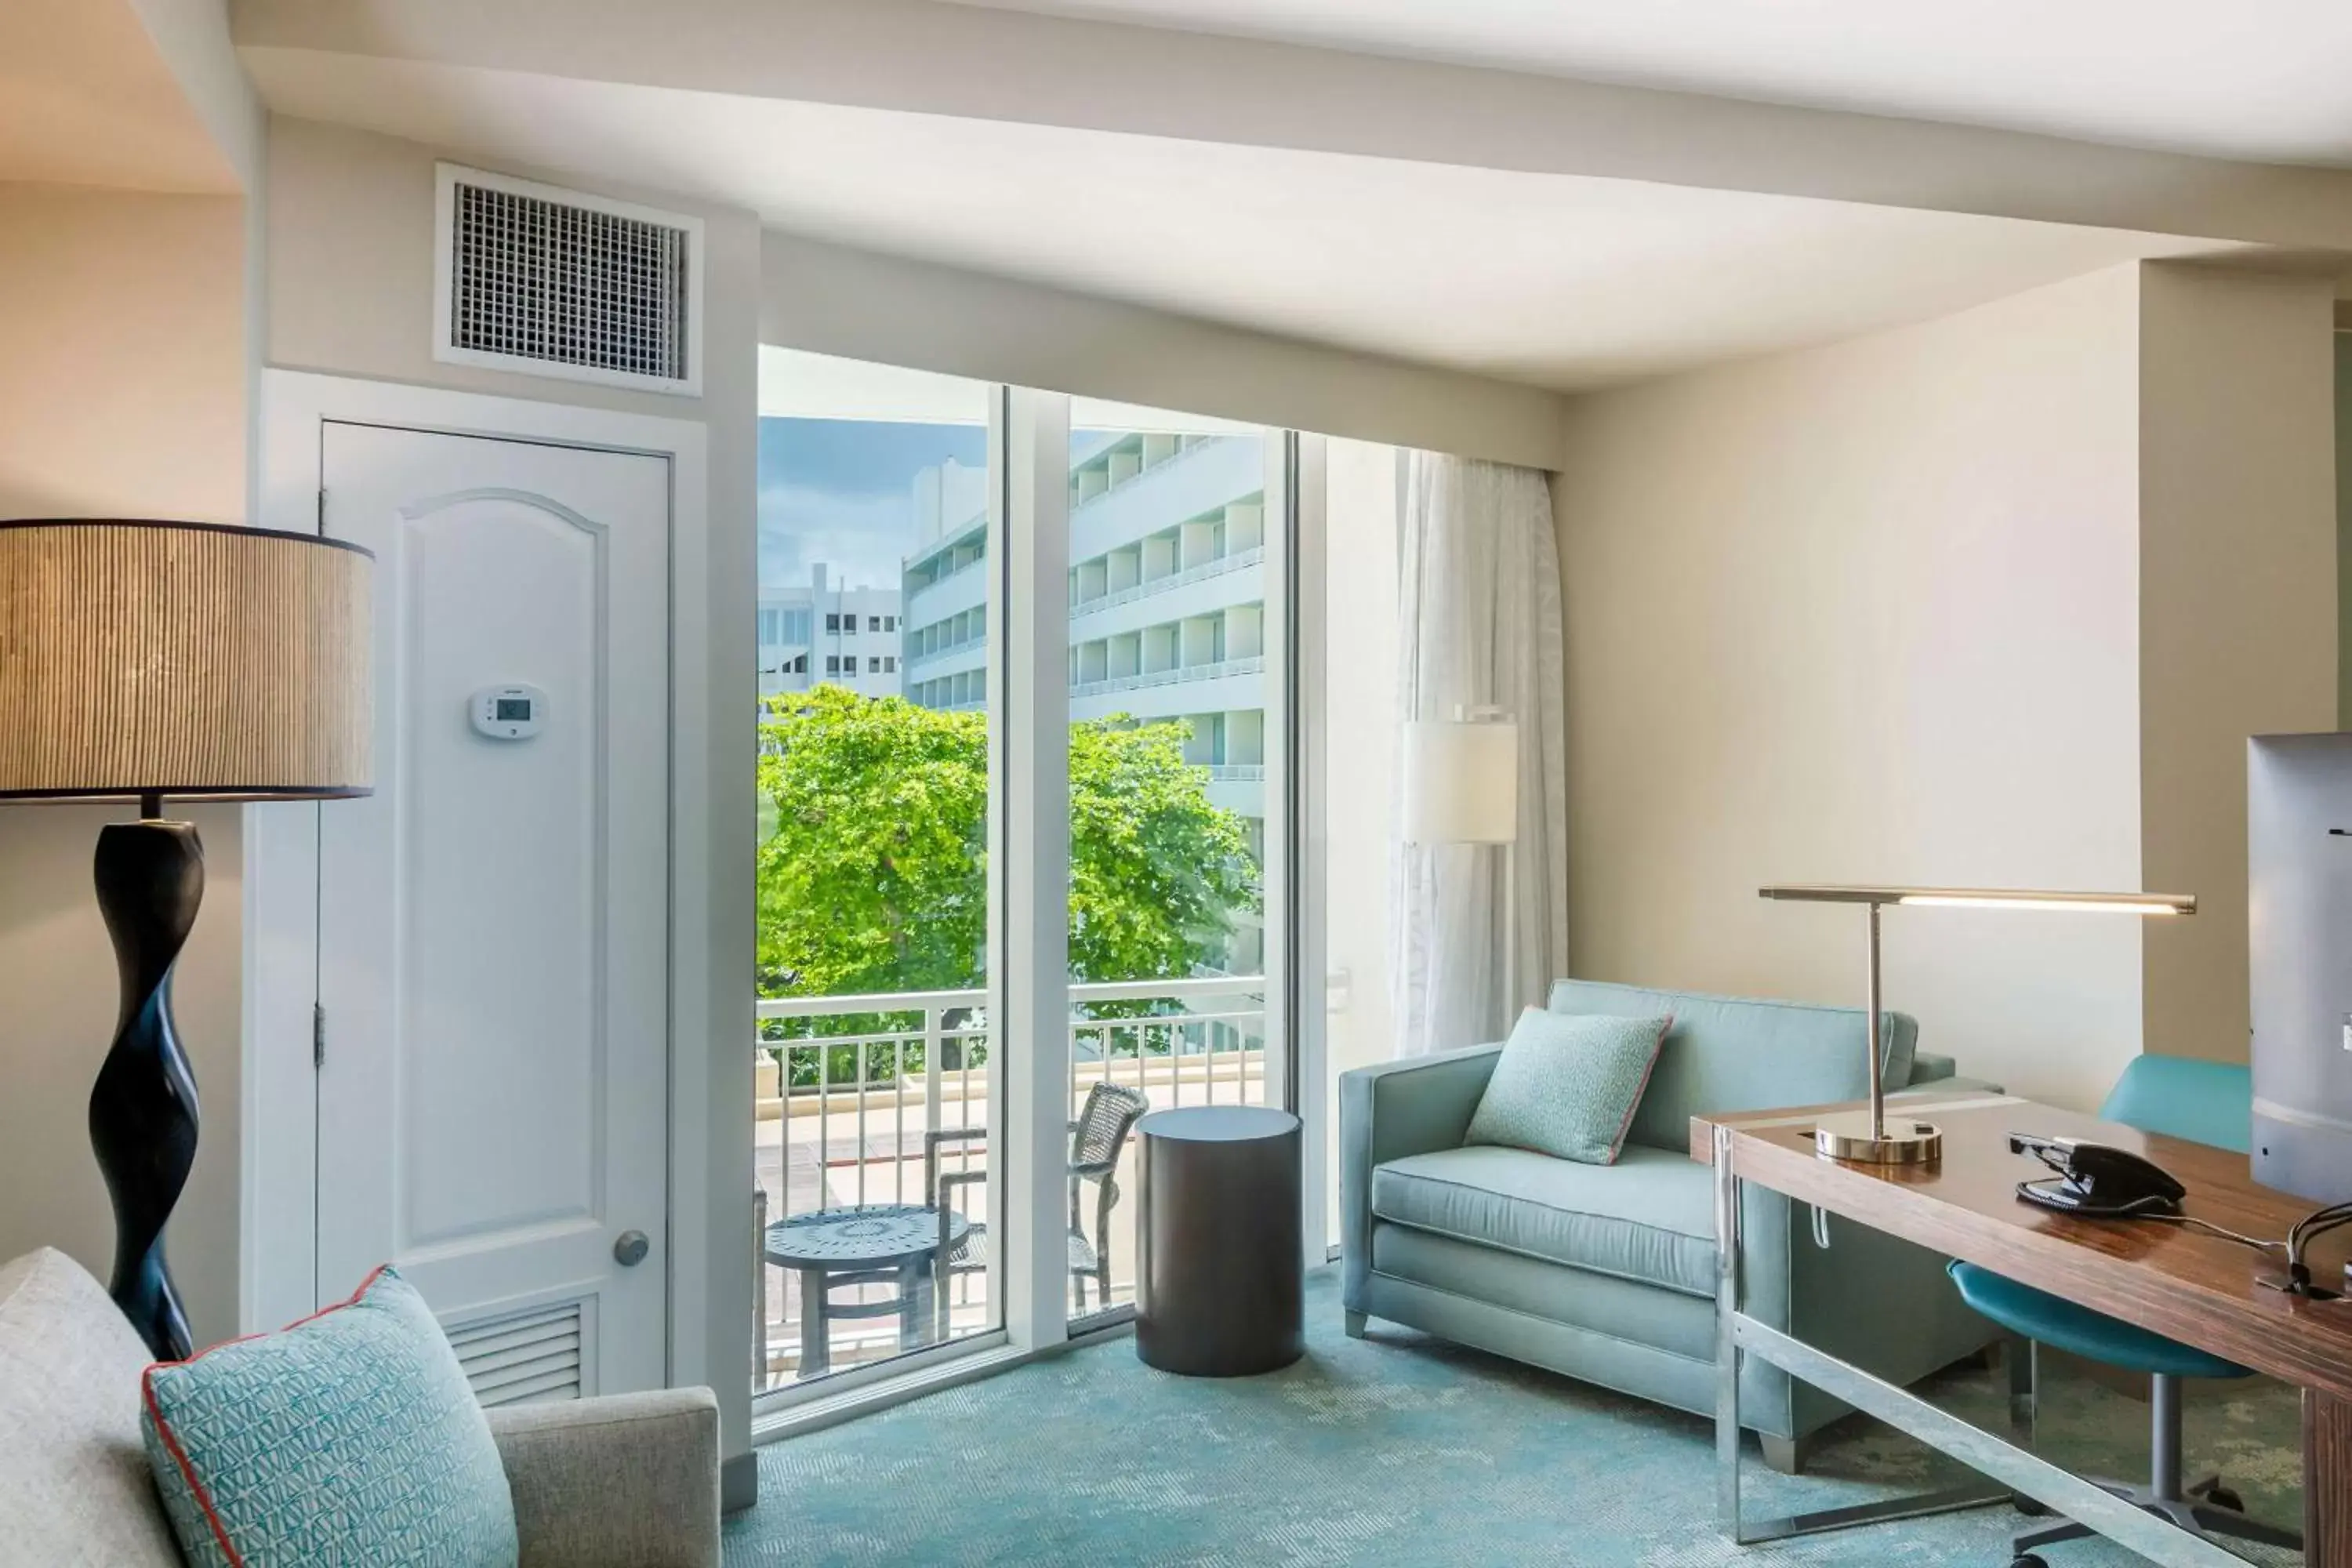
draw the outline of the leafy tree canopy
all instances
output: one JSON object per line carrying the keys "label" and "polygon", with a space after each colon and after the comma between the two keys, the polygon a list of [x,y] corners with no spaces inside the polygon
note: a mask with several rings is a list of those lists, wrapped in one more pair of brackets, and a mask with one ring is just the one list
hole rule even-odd
{"label": "leafy tree canopy", "polygon": [[[760,790],[773,807],[775,828],[760,847],[758,870],[759,967],[762,995],[816,995],[965,988],[981,984],[986,930],[986,727],[983,714],[930,710],[895,698],[866,699],[835,686],[770,700],[761,729]],[[1179,978],[1220,957],[1235,913],[1258,908],[1258,879],[1242,818],[1208,800],[1205,771],[1183,760],[1187,725],[1113,718],[1070,726],[1072,976],[1082,981]]]}

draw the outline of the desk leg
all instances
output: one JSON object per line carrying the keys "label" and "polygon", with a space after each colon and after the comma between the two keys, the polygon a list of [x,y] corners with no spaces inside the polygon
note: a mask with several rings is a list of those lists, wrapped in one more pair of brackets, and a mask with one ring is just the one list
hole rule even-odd
{"label": "desk leg", "polygon": [[1730,1129],[1717,1126],[1713,1138],[1714,1216],[1717,1251],[1717,1458],[1718,1518],[1725,1533],[1735,1542],[1744,1542],[1740,1521],[1740,1425],[1738,1394],[1738,1352],[1735,1340],[1734,1318],[1738,1309],[1738,1179],[1733,1165]]}
{"label": "desk leg", "polygon": [[816,1268],[799,1269],[802,1301],[802,1352],[798,1376],[803,1380],[829,1372],[829,1335],[825,1289],[825,1271]]}
{"label": "desk leg", "polygon": [[2352,1568],[2352,1402],[2308,1388],[2302,1394],[2305,1465],[2305,1562],[2312,1568]]}

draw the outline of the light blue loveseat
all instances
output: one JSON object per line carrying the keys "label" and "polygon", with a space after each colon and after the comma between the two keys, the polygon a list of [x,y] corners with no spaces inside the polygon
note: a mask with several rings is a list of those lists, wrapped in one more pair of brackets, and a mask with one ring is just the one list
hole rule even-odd
{"label": "light blue loveseat", "polygon": [[[1548,1002],[1555,1013],[1675,1016],[1616,1165],[1589,1166],[1521,1150],[1463,1146],[1463,1138],[1501,1047],[1488,1045],[1351,1071],[1341,1078],[1343,1291],[1349,1332],[1362,1335],[1367,1319],[1385,1320],[1695,1413],[1715,1408],[1715,1273],[1711,1173],[1689,1158],[1688,1121],[1694,1113],[1835,1102],[1866,1096],[1862,1011],[1560,981]],[[1960,1303],[1937,1256],[1885,1234],[1831,1218],[1827,1250],[1814,1244],[1811,1209],[1749,1187],[1741,1211],[1748,1311],[1884,1378],[1905,1384],[1981,1350],[2000,1332]],[[1804,1439],[1848,1407],[1755,1358],[1742,1368],[1741,1410],[1776,1468],[1800,1468]],[[1956,1079],[1952,1060],[1916,1052],[1916,1022],[1888,1013],[1882,1049],[1890,1089]]]}

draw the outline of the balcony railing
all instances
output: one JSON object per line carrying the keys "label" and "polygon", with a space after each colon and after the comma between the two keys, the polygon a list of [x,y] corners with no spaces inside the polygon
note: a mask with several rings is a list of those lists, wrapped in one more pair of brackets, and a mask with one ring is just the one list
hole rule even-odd
{"label": "balcony railing", "polygon": [[1255,546],[1167,574],[1141,580],[1132,585],[1072,603],[1070,613],[1073,621],[1087,615],[1261,563],[1264,558],[1264,547]]}
{"label": "balcony railing", "polygon": [[[887,1205],[930,1205],[939,1194],[926,1192],[926,1151],[933,1133],[966,1133],[937,1142],[942,1175],[990,1173],[992,1130],[986,992],[977,989],[765,1000],[756,1004],[763,1032],[832,1022],[833,1031],[756,1042],[756,1161],[761,1228],[818,1210]],[[1214,977],[1072,985],[1069,1101],[1076,1120],[1097,1082],[1138,1089],[1152,1110],[1210,1103],[1263,1103],[1264,978]],[[1090,1184],[1076,1226],[1086,1245],[1108,1258],[1108,1291],[1090,1277],[1073,1315],[1120,1313],[1133,1301],[1136,1201],[1131,1153],[1122,1149],[1111,1177],[1119,1193],[1104,1223]],[[798,1271],[770,1266],[761,1248],[752,1374],[755,1391],[786,1388],[802,1376],[809,1318]],[[938,1268],[934,1282],[945,1306],[916,1333],[923,1343],[987,1332],[1002,1321],[993,1267]],[[835,1372],[915,1349],[898,1318],[885,1311],[828,1322],[826,1365]],[[947,1184],[947,1204],[975,1227],[988,1227],[1000,1194],[992,1179]],[[835,1310],[887,1303],[896,1287],[887,1282],[844,1282],[827,1289]],[[1149,1008],[1131,1017],[1099,1014]]]}
{"label": "balcony railing", "polygon": [[1197,681],[1263,672],[1265,660],[1261,655],[1180,666],[1160,670],[1119,676],[1073,683],[1068,695],[1076,699],[1186,682]]}

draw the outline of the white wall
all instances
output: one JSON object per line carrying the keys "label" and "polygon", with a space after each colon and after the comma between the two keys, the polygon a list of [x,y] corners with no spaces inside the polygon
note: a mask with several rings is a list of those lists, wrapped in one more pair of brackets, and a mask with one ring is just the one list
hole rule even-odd
{"label": "white wall", "polygon": [[[1397,447],[1334,438],[1326,444],[1325,759],[1326,964],[1332,977],[1345,973],[1345,991],[1328,994],[1326,1071],[1333,1083],[1343,1071],[1388,1060],[1395,1054],[1396,1037],[1391,999],[1390,889],[1397,809],[1400,497]],[[1334,1131],[1325,1142],[1328,1236],[1339,1235],[1336,1089],[1327,1102]]]}
{"label": "white wall", "polygon": [[[1764,903],[1755,890],[1772,880],[2121,888],[2139,885],[2137,454],[2137,273],[2123,268],[1915,327],[1571,400],[1554,496],[1566,595],[1572,969],[1589,977],[1849,1004],[1861,1000],[1863,926],[1856,910]],[[1924,910],[1890,912],[1885,929],[1888,1004],[1923,1018],[1923,1045],[2025,1093],[2089,1105],[2140,1047],[2140,933],[2132,921]]]}
{"label": "white wall", "polygon": [[[701,696],[712,714],[752,713],[755,702],[757,349],[760,231],[749,214],[530,169],[492,165],[503,172],[701,216],[706,235],[703,395],[692,399],[439,363],[431,357],[434,149],[370,133],[279,118],[269,123],[268,356],[271,365],[704,421],[709,429],[709,578],[698,611],[709,642],[713,687]],[[708,917],[713,938],[702,966],[673,983],[699,999],[708,1021],[703,1036],[677,1041],[678,1051],[701,1053],[709,1088],[701,1156],[713,1255],[704,1290],[680,1297],[680,1310],[700,1313],[713,1359],[708,1373],[720,1398],[724,1450],[732,1458],[748,1452],[751,1305],[751,1075],[743,1069],[752,1035],[752,955],[755,732],[748,720],[739,727],[715,724],[709,753]],[[748,1463],[730,1470],[730,1484],[749,1480]]]}
{"label": "white wall", "polygon": [[765,241],[761,341],[789,348],[1244,421],[1445,451],[1541,468],[1552,462],[1561,404],[1555,395],[1538,389],[1300,342],[1102,299],[770,231]]}
{"label": "white wall", "polygon": [[[247,484],[246,203],[238,197],[146,195],[0,185],[0,516],[147,516],[230,522],[245,521]],[[114,1026],[118,991],[113,957],[94,902],[90,868],[96,834],[105,821],[136,816],[131,807],[0,805],[0,1258],[41,1244],[60,1246],[104,1279],[110,1264],[114,1226],[85,1131],[88,1092]],[[175,975],[175,1008],[198,1082],[204,1124],[194,1168],[168,1234],[168,1251],[200,1342],[237,1329],[241,846],[236,808],[191,810],[206,845],[208,882],[204,909]]]}

